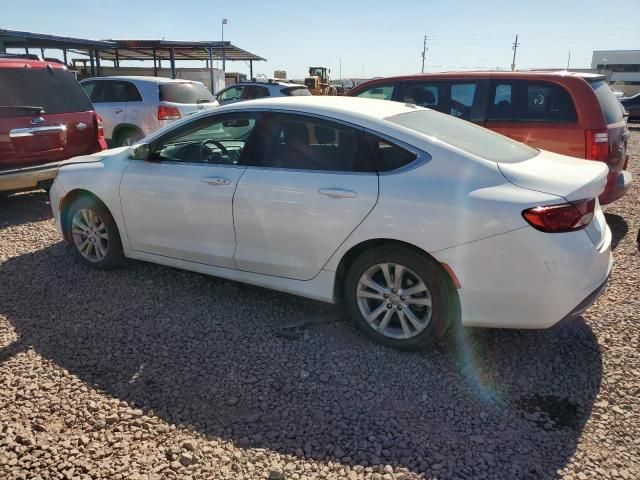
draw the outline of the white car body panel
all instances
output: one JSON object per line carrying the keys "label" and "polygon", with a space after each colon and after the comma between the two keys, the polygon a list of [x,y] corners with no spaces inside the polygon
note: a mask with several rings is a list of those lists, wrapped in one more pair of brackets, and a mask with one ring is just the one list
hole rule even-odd
{"label": "white car body panel", "polygon": [[[563,196],[598,195],[601,181],[601,165],[590,166],[576,174],[575,165],[543,152],[535,159],[507,165],[481,159],[382,119],[417,108],[394,102],[339,98],[302,97],[242,102],[217,109],[215,113],[246,109],[288,111],[318,115],[361,126],[428,152],[429,156],[398,170],[377,175],[338,174],[329,185],[355,191],[364,188],[366,202],[356,208],[348,206],[353,198],[328,200],[324,209],[313,199],[322,185],[310,172],[296,173],[279,170],[274,177],[251,167],[225,167],[238,172],[235,209],[236,262],[221,261],[220,256],[228,259],[230,230],[224,234],[225,254],[202,240],[217,233],[212,225],[230,218],[224,212],[212,219],[215,209],[208,210],[208,190],[188,189],[199,175],[178,180],[182,188],[166,179],[123,183],[124,195],[120,197],[122,175],[138,160],[129,160],[130,148],[112,150],[68,162],[61,168],[50,194],[58,229],[62,231],[59,205],[64,196],[77,189],[90,191],[109,207],[119,229],[126,256],[262,286],[329,302],[335,301],[335,285],[339,262],[350,249],[368,240],[391,239],[414,245],[449,266],[459,281],[463,326],[546,328],[563,318],[605,281],[611,269],[611,233],[598,204],[588,229],[567,233],[541,233],[525,222],[520,212],[534,206],[564,203]],[[177,221],[186,236],[174,237],[171,249],[184,251],[181,259],[175,251],[173,257],[140,250],[130,233],[140,226],[131,225],[126,213],[138,209],[136,221],[145,215],[142,231],[156,243],[153,225]],[[379,181],[378,200],[370,201],[377,191],[367,182],[369,177]],[[545,188],[531,182],[524,170],[534,173]],[[154,206],[152,199],[157,193],[168,197]],[[536,172],[539,167],[541,172],[553,169],[553,178]],[[221,198],[226,205],[229,193],[220,191]],[[148,142],[158,138],[163,132],[150,135]],[[356,176],[364,187],[352,182]],[[203,165],[217,170],[224,167]]]}
{"label": "white car body panel", "polygon": [[[236,268],[232,258],[236,247],[232,209],[233,196],[239,179],[244,171],[244,167],[197,164],[131,161],[124,171],[120,185],[120,196],[124,221],[127,226],[127,234],[132,250],[166,256],[178,259],[229,268]],[[217,185],[206,182],[216,178],[224,178],[230,182],[226,185]]]}
{"label": "white car body panel", "polygon": [[237,241],[235,260],[238,268],[253,272],[304,280],[314,278],[336,249],[366,217],[375,205],[378,195],[378,178],[377,174],[339,172],[301,171],[248,167],[239,183],[234,202],[234,217]]}

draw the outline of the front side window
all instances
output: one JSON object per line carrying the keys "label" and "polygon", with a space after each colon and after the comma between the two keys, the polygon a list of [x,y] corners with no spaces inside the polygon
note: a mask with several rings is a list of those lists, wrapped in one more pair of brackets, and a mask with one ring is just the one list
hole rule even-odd
{"label": "front side window", "polygon": [[243,91],[243,87],[231,87],[218,95],[218,100],[221,102],[227,102],[231,101],[240,100]]}
{"label": "front side window", "polygon": [[256,148],[252,164],[256,166],[302,170],[337,171],[370,172],[375,170],[364,133],[359,130],[317,118],[290,114],[268,114],[263,117],[258,132],[259,143]]}
{"label": "front side window", "polygon": [[357,97],[366,98],[378,99],[385,100],[391,100],[393,97],[394,89],[394,85],[376,85],[368,88],[361,92],[356,95]]}
{"label": "front side window", "polygon": [[249,114],[236,114],[234,115],[226,115],[222,118],[200,120],[193,125],[181,127],[179,131],[165,139],[155,148],[154,158],[159,161],[198,163],[207,163],[227,165],[236,165],[239,161],[244,148],[247,143],[256,121],[254,116]]}

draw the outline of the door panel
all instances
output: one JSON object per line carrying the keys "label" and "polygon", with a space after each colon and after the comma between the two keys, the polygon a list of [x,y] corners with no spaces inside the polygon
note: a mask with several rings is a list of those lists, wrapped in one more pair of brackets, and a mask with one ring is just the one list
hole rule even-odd
{"label": "door panel", "polygon": [[377,174],[358,174],[284,170],[249,167],[240,180],[234,202],[234,214],[237,242],[235,260],[239,269],[259,273],[304,280],[314,278],[339,246],[369,213],[377,202],[378,186]]}
{"label": "door panel", "polygon": [[[133,161],[124,172],[120,188],[121,203],[128,237],[133,250],[222,267],[235,268],[233,260],[235,245],[232,211],[233,194],[245,167],[204,164]],[[222,179],[215,183],[215,178]]]}

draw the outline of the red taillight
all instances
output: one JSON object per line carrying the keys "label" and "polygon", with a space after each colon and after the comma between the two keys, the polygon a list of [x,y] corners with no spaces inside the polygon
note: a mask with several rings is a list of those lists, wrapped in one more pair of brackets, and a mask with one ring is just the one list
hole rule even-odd
{"label": "red taillight", "polygon": [[180,112],[178,108],[173,106],[169,106],[159,105],[158,107],[157,116],[158,120],[176,120],[181,118]]}
{"label": "red taillight", "polygon": [[535,228],[540,231],[557,233],[574,231],[584,229],[593,220],[595,205],[595,199],[590,199],[572,203],[531,208],[522,212],[524,219]]}
{"label": "red taillight", "polygon": [[586,159],[592,160],[605,161],[609,160],[609,140],[608,131],[606,130],[585,130],[586,154]]}
{"label": "red taillight", "polygon": [[102,150],[107,149],[107,143],[104,135],[104,131],[102,123],[102,117],[94,113],[93,119],[94,123],[94,128],[96,132],[98,144]]}

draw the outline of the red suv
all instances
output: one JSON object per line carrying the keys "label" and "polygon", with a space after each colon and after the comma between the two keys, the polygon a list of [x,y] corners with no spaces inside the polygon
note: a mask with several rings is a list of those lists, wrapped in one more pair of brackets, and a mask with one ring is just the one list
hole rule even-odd
{"label": "red suv", "polygon": [[0,191],[18,191],[40,186],[46,188],[55,176],[60,162],[71,157],[94,153],[106,148],[106,142],[103,136],[99,118],[94,111],[91,102],[73,74],[64,65],[15,56],[0,59]]}
{"label": "red suv", "polygon": [[604,76],[583,73],[521,72],[449,72],[376,79],[362,84],[349,91],[348,95],[413,103],[466,119],[514,139],[542,149],[576,157],[605,162],[609,168],[607,187],[599,199],[602,204],[610,203],[625,194],[633,179],[626,169],[628,161],[627,146],[629,134],[624,116],[624,110],[605,80]]}

